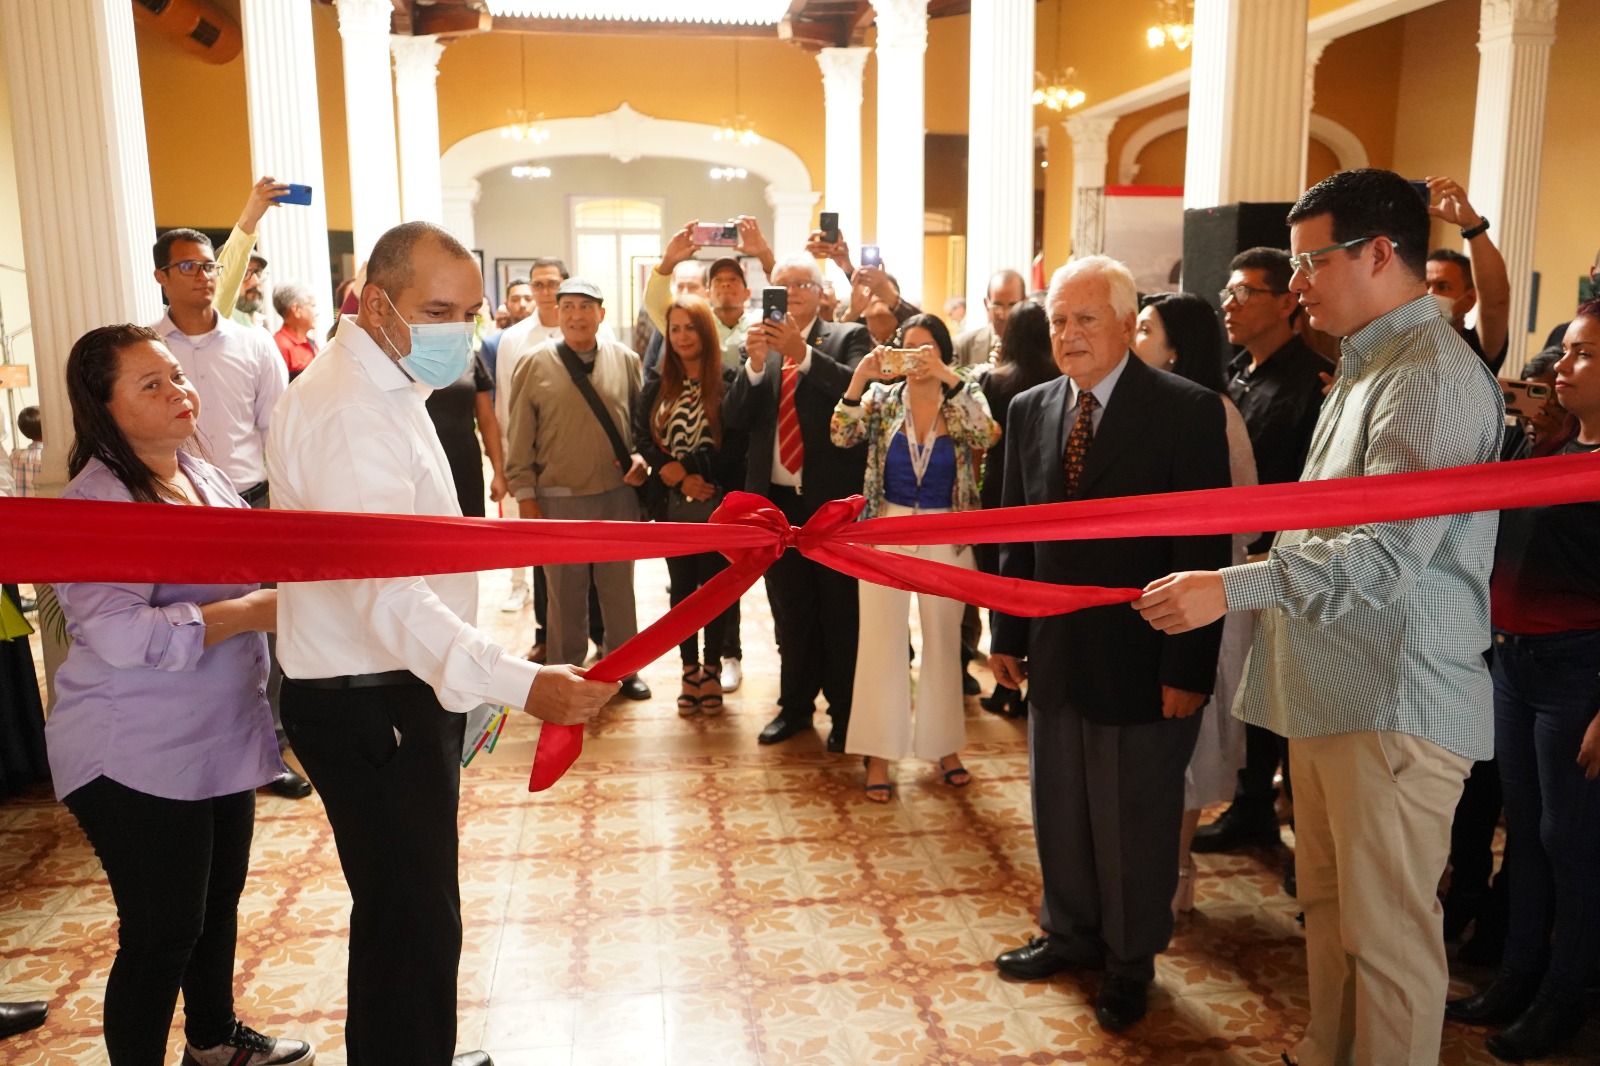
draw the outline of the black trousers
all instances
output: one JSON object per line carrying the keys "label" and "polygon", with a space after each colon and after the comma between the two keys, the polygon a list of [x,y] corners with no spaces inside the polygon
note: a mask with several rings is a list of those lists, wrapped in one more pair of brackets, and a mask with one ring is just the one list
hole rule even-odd
{"label": "black trousers", "polygon": [[282,714],[295,750],[323,800],[352,897],[346,1043],[349,1066],[384,1066],[400,1062],[426,1066],[447,1066],[454,1054],[458,971],[462,942],[457,864],[457,817],[464,716],[443,710],[430,687],[420,684],[341,690],[308,687],[285,678]]}
{"label": "black trousers", "polygon": [[1233,801],[1235,805],[1271,809],[1277,797],[1278,790],[1273,781],[1281,762],[1286,793],[1292,798],[1287,743],[1285,739],[1265,728],[1247,723],[1245,727],[1246,755],[1245,765],[1238,771],[1236,793]]}
{"label": "black trousers", "polygon": [[82,826],[107,874],[119,917],[118,947],[105,990],[104,1034],[111,1066],[162,1066],[179,989],[183,992],[186,1039],[195,1046],[210,1047],[228,1038],[234,1023],[233,985],[238,903],[245,882],[252,836],[255,797],[251,791],[194,801],[165,799],[144,793],[102,776],[71,792],[63,801]]}
{"label": "black trousers", "polygon": [[1167,948],[1173,928],[1171,901],[1177,886],[1177,853],[1183,812],[1185,773],[1198,738],[1203,713],[1217,713],[1210,706],[1190,717],[1123,726],[1094,723],[1062,704],[1042,707],[1036,692],[1029,714],[1030,774],[1036,834],[1043,885],[1039,925],[1080,964],[1149,983],[1154,977],[1153,957]]}
{"label": "black trousers", "polygon": [[[687,556],[670,557],[666,560],[670,578],[670,603],[674,608],[727,566],[728,560],[717,551]],[[736,600],[730,608],[711,620],[704,628],[704,659],[701,658],[700,633],[691,633],[680,645],[680,658],[685,666],[706,663],[714,673],[720,671],[720,659],[727,645],[727,630],[731,624],[736,630],[738,621],[738,604]]]}
{"label": "black trousers", "polygon": [[[768,569],[765,579],[780,658],[780,712],[788,719],[810,723],[819,691],[827,699],[834,728],[848,727],[856,662],[859,612],[857,580],[808,559],[790,548]],[[771,497],[794,526],[801,526],[812,515],[795,493],[773,486]]]}

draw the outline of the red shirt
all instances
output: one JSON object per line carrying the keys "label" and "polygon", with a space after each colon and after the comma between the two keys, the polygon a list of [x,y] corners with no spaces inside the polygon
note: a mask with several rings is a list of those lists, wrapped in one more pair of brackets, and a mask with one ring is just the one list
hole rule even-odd
{"label": "red shirt", "polygon": [[286,326],[274,333],[274,339],[280,352],[284,359],[291,374],[303,371],[317,354],[316,348],[309,338],[298,340]]}

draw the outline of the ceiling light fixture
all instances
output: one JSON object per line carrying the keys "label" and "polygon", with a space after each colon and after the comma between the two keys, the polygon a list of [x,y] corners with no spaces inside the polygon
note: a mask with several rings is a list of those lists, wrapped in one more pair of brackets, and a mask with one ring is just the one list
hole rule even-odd
{"label": "ceiling light fixture", "polygon": [[1070,67],[1063,71],[1057,71],[1053,77],[1047,80],[1043,74],[1035,71],[1035,88],[1032,98],[1033,105],[1046,107],[1053,111],[1060,112],[1073,109],[1081,105],[1086,99],[1086,94],[1074,84],[1076,74],[1075,69]]}
{"label": "ceiling light fixture", "polygon": [[759,144],[762,138],[755,132],[753,125],[740,109],[740,79],[739,42],[734,40],[734,103],[736,113],[732,119],[724,119],[719,127],[713,134],[713,139],[718,142],[724,142],[747,148]]}
{"label": "ceiling light fixture", "polygon": [[1186,50],[1192,43],[1194,34],[1193,17],[1193,0],[1157,0],[1158,16],[1156,24],[1150,26],[1146,32],[1146,40],[1150,48],[1161,48],[1169,42],[1180,51]]}
{"label": "ceiling light fixture", "polygon": [[527,112],[526,46],[527,40],[525,35],[518,40],[521,51],[521,81],[522,107],[508,110],[509,123],[500,129],[501,138],[538,145],[549,140],[551,132],[540,124],[544,118],[543,112],[531,115]]}
{"label": "ceiling light fixture", "polygon": [[512,177],[520,179],[536,179],[549,178],[551,174],[551,168],[545,165],[526,164],[513,166],[511,170]]}
{"label": "ceiling light fixture", "polygon": [[709,171],[711,179],[727,181],[744,180],[749,176],[746,168],[726,167],[714,167]]}
{"label": "ceiling light fixture", "polygon": [[741,0],[735,5],[722,0],[564,0],[486,0],[491,16],[543,19],[602,21],[636,21],[736,25],[776,25],[789,12],[790,0]]}

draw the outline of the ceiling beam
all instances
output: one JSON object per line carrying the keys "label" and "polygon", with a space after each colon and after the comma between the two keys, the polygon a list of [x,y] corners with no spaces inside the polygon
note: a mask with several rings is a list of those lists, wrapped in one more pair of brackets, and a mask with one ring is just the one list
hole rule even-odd
{"label": "ceiling beam", "polygon": [[488,14],[466,6],[435,4],[416,6],[412,16],[412,33],[417,36],[432,35],[456,35],[490,30],[492,19]]}
{"label": "ceiling beam", "polygon": [[776,34],[773,25],[746,25],[626,20],[556,19],[499,16],[492,18],[489,28],[495,31],[526,33],[700,37],[742,37],[771,38]]}

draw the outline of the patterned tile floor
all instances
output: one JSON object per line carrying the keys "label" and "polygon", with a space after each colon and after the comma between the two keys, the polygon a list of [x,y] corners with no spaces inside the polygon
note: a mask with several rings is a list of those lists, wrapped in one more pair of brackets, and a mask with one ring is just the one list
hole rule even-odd
{"label": "patterned tile floor", "polygon": [[[765,598],[758,589],[745,600],[746,684],[721,718],[684,721],[675,715],[676,665],[664,660],[645,673],[655,699],[610,707],[569,779],[538,797],[525,792],[536,724],[515,717],[495,754],[478,758],[463,775],[461,868],[466,941],[460,995],[460,1047],[489,1049],[500,1066],[887,1064],[1272,1064],[1300,1032],[1307,1010],[1301,938],[1271,855],[1201,856],[1197,907],[1162,958],[1149,1018],[1124,1037],[1105,1035],[1092,1022],[1093,981],[1070,977],[1031,986],[1000,980],[991,958],[1033,932],[1038,874],[1030,824],[1022,728],[969,707],[969,789],[951,790],[923,763],[899,764],[895,802],[881,807],[864,800],[858,765],[823,751],[823,730],[765,749],[753,737],[772,712],[776,662]],[[16,1066],[101,1065],[100,1004],[115,945],[115,912],[98,865],[72,818],[44,792],[0,804],[0,995],[50,1000],[53,1014],[43,1029],[0,1043],[0,1061]],[[319,801],[290,802],[265,792],[259,796],[251,879],[241,906],[237,986],[239,1015],[257,1028],[314,1041],[323,1066],[341,1066],[348,897]],[[484,622],[514,648],[529,643],[532,617],[498,613],[504,575],[485,575]],[[1481,1030],[1446,1026],[1443,1063],[1489,1063]],[[649,562],[637,574],[642,618],[664,609],[665,567]],[[1593,1027],[1559,1064],[1600,1061],[1600,1031]],[[1462,972],[1457,993],[1487,975]]]}

